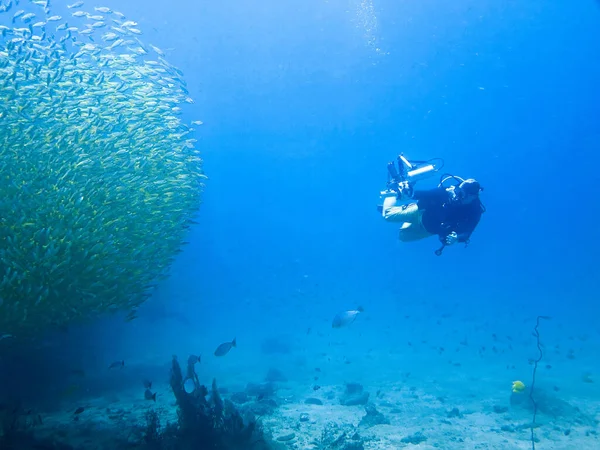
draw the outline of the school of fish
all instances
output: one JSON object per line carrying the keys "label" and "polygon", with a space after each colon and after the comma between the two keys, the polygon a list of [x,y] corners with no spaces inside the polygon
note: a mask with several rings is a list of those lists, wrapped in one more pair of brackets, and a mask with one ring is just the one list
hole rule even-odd
{"label": "school of fish", "polygon": [[81,0],[68,5],[69,17],[53,14],[49,0],[1,0],[0,5],[0,334],[19,337],[120,310],[134,310],[148,297],[155,282],[165,276],[200,205],[205,176],[193,136],[194,128],[181,119],[182,107],[192,102],[181,71],[169,63],[159,48],[143,42],[138,23],[107,7],[86,7]]}

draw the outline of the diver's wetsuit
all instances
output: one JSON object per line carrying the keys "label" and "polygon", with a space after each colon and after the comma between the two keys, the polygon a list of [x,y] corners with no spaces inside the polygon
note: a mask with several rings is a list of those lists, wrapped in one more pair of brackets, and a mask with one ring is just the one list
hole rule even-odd
{"label": "diver's wetsuit", "polygon": [[450,193],[443,187],[427,190],[418,190],[414,191],[412,198],[417,201],[418,208],[423,211],[422,222],[423,226],[429,233],[437,234],[442,242],[452,232],[456,232],[458,236],[458,242],[468,242],[470,236],[476,227],[481,217],[483,210],[483,206],[478,198],[470,203],[464,204],[451,201]]}

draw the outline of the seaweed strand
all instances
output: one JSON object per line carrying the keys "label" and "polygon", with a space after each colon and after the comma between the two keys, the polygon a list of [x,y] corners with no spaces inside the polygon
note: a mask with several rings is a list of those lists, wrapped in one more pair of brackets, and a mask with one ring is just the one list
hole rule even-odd
{"label": "seaweed strand", "polygon": [[539,362],[543,359],[543,352],[541,346],[540,339],[540,335],[538,330],[540,319],[551,319],[547,316],[537,316],[533,334],[536,338],[536,344],[539,354],[538,358],[534,362],[534,367],[533,369],[531,387],[529,393],[529,397],[533,405],[533,415],[530,429],[531,435],[532,450],[535,450],[535,445],[534,428],[536,423],[537,409],[537,404],[533,396],[536,378],[536,374]]}

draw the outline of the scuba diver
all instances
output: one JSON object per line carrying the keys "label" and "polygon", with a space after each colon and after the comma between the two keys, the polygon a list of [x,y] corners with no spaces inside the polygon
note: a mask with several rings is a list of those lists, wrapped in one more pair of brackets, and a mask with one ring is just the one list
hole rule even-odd
{"label": "scuba diver", "polygon": [[[415,241],[437,234],[442,245],[434,254],[441,255],[445,247],[458,242],[468,245],[471,235],[478,224],[485,209],[478,195],[483,189],[479,182],[471,178],[467,179],[447,174],[442,175],[437,188],[426,190],[415,190],[414,186],[417,181],[426,178],[440,170],[444,162],[438,158],[427,161],[408,161],[402,154],[398,158],[398,171],[393,162],[388,163],[388,189],[380,193],[384,198],[383,204],[378,209],[386,221],[402,223],[399,233],[399,239],[403,242]],[[449,180],[454,183],[447,187],[443,185]],[[434,161],[441,161],[441,166],[437,167]]]}

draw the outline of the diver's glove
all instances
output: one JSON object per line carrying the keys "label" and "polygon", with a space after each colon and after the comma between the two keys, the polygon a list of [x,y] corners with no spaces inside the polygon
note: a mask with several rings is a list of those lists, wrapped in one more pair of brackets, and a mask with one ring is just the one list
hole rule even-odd
{"label": "diver's glove", "polygon": [[444,244],[448,246],[454,244],[458,241],[458,236],[456,232],[452,232],[446,236],[443,242],[444,242]]}

